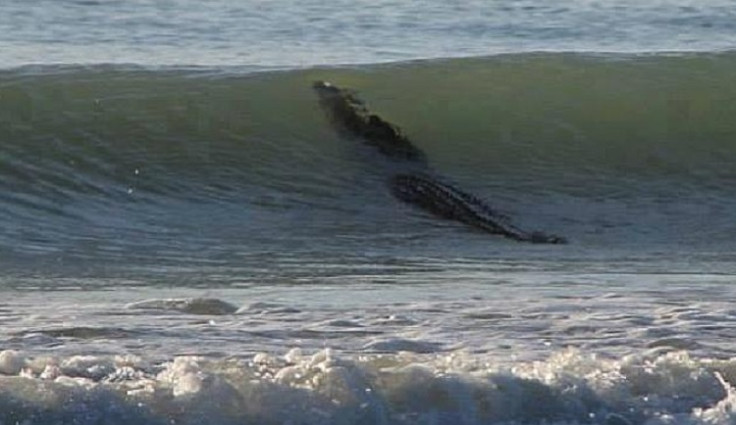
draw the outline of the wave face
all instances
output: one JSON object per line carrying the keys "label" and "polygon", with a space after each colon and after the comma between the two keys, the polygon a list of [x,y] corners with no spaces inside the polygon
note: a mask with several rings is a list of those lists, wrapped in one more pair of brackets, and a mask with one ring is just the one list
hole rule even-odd
{"label": "wave face", "polygon": [[127,67],[30,67],[0,72],[0,221],[0,249],[5,258],[125,259],[131,264],[149,259],[225,263],[245,256],[288,252],[292,255],[352,255],[369,245],[381,255],[410,250],[431,256],[445,251],[440,239],[451,237],[469,253],[492,244],[510,244],[428,216],[392,199],[385,181],[404,166],[381,157],[364,145],[337,135],[320,108],[310,83],[324,79],[356,90],[371,110],[398,126],[426,154],[433,169],[464,189],[484,199],[525,227],[555,231],[579,246],[636,248],[669,246],[684,250],[731,250],[736,236],[732,190],[736,177],[736,110],[736,54],[628,55],[528,54],[372,66],[249,73],[235,69],[149,70]]}

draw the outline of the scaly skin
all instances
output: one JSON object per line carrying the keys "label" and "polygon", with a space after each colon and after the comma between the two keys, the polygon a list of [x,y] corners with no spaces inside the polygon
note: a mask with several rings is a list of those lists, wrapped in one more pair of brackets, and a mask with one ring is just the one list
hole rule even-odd
{"label": "scaly skin", "polygon": [[490,207],[474,196],[433,178],[416,174],[399,174],[392,177],[390,184],[392,193],[395,197],[407,203],[415,205],[440,217],[461,222],[489,233],[501,235],[511,239],[524,242],[557,244],[567,242],[564,238],[539,232],[526,232],[514,226],[508,222],[507,218],[493,211]]}
{"label": "scaly skin", "polygon": [[361,138],[368,144],[374,146],[384,155],[394,159],[407,160],[416,162],[425,163],[426,159],[424,153],[412,144],[399,128],[384,120],[377,115],[370,113],[361,100],[355,97],[350,91],[338,88],[325,81],[317,81],[313,86],[320,99],[320,103],[329,114],[334,125],[343,132],[351,136]]}

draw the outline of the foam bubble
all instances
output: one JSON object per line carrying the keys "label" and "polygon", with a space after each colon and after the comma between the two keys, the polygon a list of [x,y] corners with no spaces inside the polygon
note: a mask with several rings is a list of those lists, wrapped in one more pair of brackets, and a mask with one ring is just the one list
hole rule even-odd
{"label": "foam bubble", "polygon": [[26,364],[26,359],[21,354],[16,351],[12,350],[7,350],[0,352],[0,373],[7,375],[15,375],[19,373],[23,368]]}

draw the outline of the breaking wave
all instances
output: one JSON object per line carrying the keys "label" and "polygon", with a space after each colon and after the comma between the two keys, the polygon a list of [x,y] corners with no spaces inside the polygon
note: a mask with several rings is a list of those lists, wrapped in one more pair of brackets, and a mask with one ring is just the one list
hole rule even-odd
{"label": "breaking wave", "polygon": [[99,356],[31,357],[15,351],[0,351],[0,423],[77,423],[198,424],[293,424],[507,424],[540,423],[549,424],[654,425],[729,424],[736,420],[734,382],[736,375],[733,361],[698,360],[680,352],[653,351],[618,359],[599,358],[574,351],[564,351],[544,361],[496,368],[480,358],[458,352],[431,356],[408,353],[354,358],[326,350],[308,356],[295,349],[283,356],[259,354],[247,359],[214,360],[198,357],[178,357],[157,364],[134,356],[103,357]]}
{"label": "breaking wave", "polygon": [[730,244],[735,239],[733,187],[736,167],[736,89],[732,83],[736,62],[734,54],[604,55],[559,53],[514,55],[337,68],[251,72],[235,69],[144,69],[120,66],[64,67],[28,67],[0,72],[0,220],[13,224],[0,230],[0,246],[5,253],[71,255],[81,258],[128,255],[129,260],[176,257],[181,251],[207,262],[226,255],[239,240],[260,252],[309,243],[342,252],[351,251],[354,241],[375,236],[390,242],[413,240],[428,232],[458,231],[450,225],[430,226],[437,221],[394,201],[386,191],[385,180],[396,166],[355,141],[342,139],[329,125],[310,87],[313,80],[328,80],[355,90],[374,112],[399,126],[427,155],[434,170],[531,228],[548,229],[579,243],[609,246],[633,241],[688,246]]}

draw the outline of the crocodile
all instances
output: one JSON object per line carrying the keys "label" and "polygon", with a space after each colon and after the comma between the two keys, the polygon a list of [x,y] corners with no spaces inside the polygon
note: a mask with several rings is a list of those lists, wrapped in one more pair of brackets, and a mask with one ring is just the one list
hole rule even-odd
{"label": "crocodile", "polygon": [[[541,232],[523,230],[512,224],[508,217],[493,210],[489,205],[479,198],[443,181],[428,165],[425,153],[414,145],[397,126],[372,113],[353,91],[337,87],[327,81],[317,81],[312,86],[319,96],[320,104],[327,113],[334,127],[343,135],[360,139],[366,144],[374,147],[383,155],[391,159],[411,163],[406,172],[395,174],[388,179],[388,185],[394,197],[401,201],[418,207],[439,217],[460,222],[482,231],[522,242],[558,244],[567,242],[566,238]],[[422,171],[408,172],[417,168],[417,163]]]}

